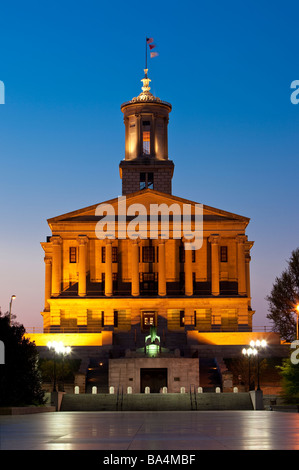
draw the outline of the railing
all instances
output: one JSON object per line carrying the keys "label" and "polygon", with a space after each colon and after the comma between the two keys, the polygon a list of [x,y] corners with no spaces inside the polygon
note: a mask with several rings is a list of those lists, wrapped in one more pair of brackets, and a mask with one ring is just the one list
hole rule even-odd
{"label": "railing", "polygon": [[253,332],[272,332],[274,331],[274,327],[270,325],[265,325],[267,326],[253,326],[252,329]]}
{"label": "railing", "polygon": [[[75,327],[58,327],[47,328],[37,327],[26,327],[26,334],[55,333],[95,333],[101,333],[102,331],[106,331],[109,327],[98,328],[94,328],[88,327],[89,328]],[[200,322],[196,325],[193,317],[188,318],[186,315],[185,320],[185,327],[194,327],[195,330],[201,332],[236,332],[240,331],[239,325],[230,326],[216,325],[220,327],[216,331],[214,330],[212,325],[208,328],[201,327]],[[252,332],[270,332],[274,331],[273,326],[267,325],[262,326],[252,326]],[[112,329],[113,325],[109,328]],[[128,334],[131,332],[125,332]],[[131,334],[135,334],[134,332]]]}
{"label": "railing", "polygon": [[54,327],[48,327],[44,328],[40,327],[26,327],[26,333],[29,334],[52,333],[66,333],[64,334],[71,333],[69,334],[78,333],[100,333],[103,331],[107,331],[108,327],[100,328],[93,328],[87,327],[89,328],[75,327],[64,327],[56,326]]}

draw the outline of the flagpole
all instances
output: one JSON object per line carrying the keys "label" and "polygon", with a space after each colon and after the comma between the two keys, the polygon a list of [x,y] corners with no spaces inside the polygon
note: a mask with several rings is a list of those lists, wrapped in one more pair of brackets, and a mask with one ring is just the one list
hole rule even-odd
{"label": "flagpole", "polygon": [[145,68],[147,71],[147,38],[146,36],[145,47],[146,50],[144,51],[146,52],[145,57],[146,55],[145,59],[146,57],[146,63]]}

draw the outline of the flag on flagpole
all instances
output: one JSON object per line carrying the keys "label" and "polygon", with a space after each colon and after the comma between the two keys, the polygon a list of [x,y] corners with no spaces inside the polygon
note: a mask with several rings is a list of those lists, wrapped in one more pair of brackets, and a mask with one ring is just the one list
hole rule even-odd
{"label": "flag on flagpole", "polygon": [[[157,45],[153,44],[154,40],[155,39],[146,37],[146,47],[147,45],[149,46],[150,54],[150,58],[153,58],[159,55],[157,52],[152,52],[152,48],[153,50],[156,46]],[[147,46],[146,48],[146,69],[147,67]]]}

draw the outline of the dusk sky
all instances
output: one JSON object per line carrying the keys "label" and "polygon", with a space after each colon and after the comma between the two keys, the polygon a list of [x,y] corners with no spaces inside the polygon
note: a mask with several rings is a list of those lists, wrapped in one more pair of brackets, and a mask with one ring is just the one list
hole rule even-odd
{"label": "dusk sky", "polygon": [[78,2],[62,0],[47,2],[29,1],[2,2],[0,12],[0,80],[5,84],[5,104],[0,105],[1,209],[0,254],[1,271],[0,288],[0,304],[2,311],[7,311],[11,295],[16,294],[13,311],[29,331],[33,327],[41,328],[44,302],[44,252],[40,245],[50,233],[47,222],[49,218],[122,195],[118,164],[124,157],[124,125],[120,105],[141,92],[145,55],[145,36],[154,37],[159,56],[148,60],[149,74],[153,94],[172,104],[169,125],[169,158],[174,161],[173,194],[223,210],[249,217],[248,238],[253,241],[251,268],[252,306],[255,311],[254,328],[269,324],[266,298],[275,279],[285,268],[292,251],[299,246],[298,182],[298,152],[299,106],[291,103],[291,82],[299,79],[299,5],[297,1],[187,1],[115,2],[92,1]]}

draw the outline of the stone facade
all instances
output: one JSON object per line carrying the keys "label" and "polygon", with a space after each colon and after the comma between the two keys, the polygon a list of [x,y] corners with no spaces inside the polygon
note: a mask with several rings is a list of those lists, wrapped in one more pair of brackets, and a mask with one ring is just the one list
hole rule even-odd
{"label": "stone facade", "polygon": [[[120,389],[127,394],[128,387],[132,387],[132,393],[145,393],[145,387],[149,387],[149,393],[155,393],[162,392],[165,386],[168,393],[189,393],[191,386],[197,387],[199,383],[199,363],[198,359],[175,357],[168,357],[146,358],[142,357],[136,358],[132,358],[111,359],[109,363],[109,384],[114,387],[115,391]],[[155,388],[151,387],[152,382],[151,377],[156,370],[154,385]],[[147,378],[147,370],[150,371]]]}
{"label": "stone facade", "polygon": [[[182,216],[187,206],[191,213],[190,231],[195,229],[197,202],[172,195],[173,162],[168,158],[168,123],[171,105],[153,96],[149,91],[149,81],[146,70],[143,91],[138,97],[122,105],[125,127],[125,158],[119,164],[123,198],[116,198],[47,220],[52,234],[41,244],[44,251],[45,271],[45,302],[43,312],[44,334],[78,334],[84,338],[93,333],[100,334],[99,357],[110,348],[109,374],[111,385],[132,386],[139,394],[146,379],[146,369],[151,370],[152,384],[161,374],[169,392],[178,392],[182,387],[199,386],[198,359],[191,355],[199,352],[194,345],[202,332],[216,335],[231,332],[238,334],[252,331],[252,315],[250,284],[250,251],[253,245],[246,235],[249,218],[201,204],[202,214],[202,244],[196,251],[186,249],[189,242],[183,232],[178,238],[176,214]],[[146,339],[153,328],[159,337],[160,351],[158,357],[148,357],[144,349]],[[153,206],[157,212],[156,224],[152,232],[151,217]],[[107,227],[105,236],[99,237],[99,225]],[[129,237],[129,227],[135,226],[136,238]],[[169,214],[167,225],[161,215],[162,208]],[[109,215],[102,207],[109,208]],[[142,207],[146,214],[138,212]],[[135,220],[136,212],[141,218]],[[114,230],[112,237],[109,230]],[[189,343],[192,339],[192,350]]]}

